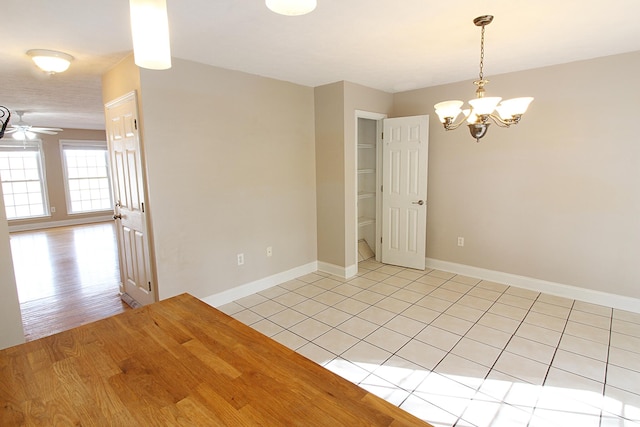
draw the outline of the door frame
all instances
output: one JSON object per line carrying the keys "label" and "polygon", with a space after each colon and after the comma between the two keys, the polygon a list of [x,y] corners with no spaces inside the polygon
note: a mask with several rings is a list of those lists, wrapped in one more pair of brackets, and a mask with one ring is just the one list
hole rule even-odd
{"label": "door frame", "polygon": [[376,235],[375,242],[376,240],[375,257],[376,261],[380,261],[380,254],[381,246],[380,242],[381,230],[381,196],[380,187],[382,178],[380,174],[382,165],[382,132],[383,120],[387,118],[387,114],[372,112],[361,110],[355,110],[354,120],[355,124],[354,146],[355,152],[353,169],[355,178],[353,184],[355,197],[353,201],[355,207],[354,212],[355,212],[353,220],[355,232],[355,271],[353,275],[358,274],[358,260],[359,256],[358,247],[358,233],[359,229],[358,220],[358,175],[357,171],[358,167],[358,118],[373,120],[377,121],[376,140]]}

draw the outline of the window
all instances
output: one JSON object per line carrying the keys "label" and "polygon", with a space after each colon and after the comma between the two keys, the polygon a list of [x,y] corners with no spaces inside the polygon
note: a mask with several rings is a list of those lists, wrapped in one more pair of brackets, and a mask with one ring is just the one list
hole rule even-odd
{"label": "window", "polygon": [[49,214],[43,169],[41,141],[35,141],[21,142],[14,144],[9,141],[0,145],[0,180],[1,180],[7,219],[20,219],[47,216]]}
{"label": "window", "polygon": [[65,183],[67,195],[68,213],[73,214],[108,210],[112,210],[112,202],[110,178],[107,158],[108,154],[106,143],[98,141],[61,141],[65,178]]}

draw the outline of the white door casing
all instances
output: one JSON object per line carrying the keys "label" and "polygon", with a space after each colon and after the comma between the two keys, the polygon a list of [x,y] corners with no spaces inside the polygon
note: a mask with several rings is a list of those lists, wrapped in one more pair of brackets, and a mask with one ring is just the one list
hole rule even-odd
{"label": "white door casing", "polygon": [[382,263],[389,264],[425,270],[426,242],[428,143],[428,115],[384,119],[382,183]]}
{"label": "white door casing", "polygon": [[124,96],[108,103],[105,106],[107,136],[112,173],[115,206],[114,215],[117,232],[122,283],[121,291],[142,305],[150,304],[156,301],[156,294],[151,266],[149,233],[147,227],[147,213],[145,209],[145,190],[138,125],[137,108],[137,99],[134,91]]}

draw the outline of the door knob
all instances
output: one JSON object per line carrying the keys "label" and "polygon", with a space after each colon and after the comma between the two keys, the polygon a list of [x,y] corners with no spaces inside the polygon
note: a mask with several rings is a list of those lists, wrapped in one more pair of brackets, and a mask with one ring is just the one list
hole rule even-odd
{"label": "door knob", "polygon": [[113,217],[114,220],[122,219],[122,215],[120,214],[114,214]]}
{"label": "door knob", "polygon": [[413,204],[424,205],[424,201],[422,200],[418,200],[420,201],[415,201],[411,203]]}

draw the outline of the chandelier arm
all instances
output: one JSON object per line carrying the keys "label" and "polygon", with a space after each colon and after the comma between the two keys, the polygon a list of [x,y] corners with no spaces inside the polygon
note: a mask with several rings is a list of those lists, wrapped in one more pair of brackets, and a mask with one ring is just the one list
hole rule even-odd
{"label": "chandelier arm", "polygon": [[517,115],[510,119],[503,119],[497,115],[493,114],[489,114],[488,116],[500,127],[507,128],[511,126],[512,125],[518,124],[521,118],[521,115]]}
{"label": "chandelier arm", "polygon": [[494,123],[498,125],[500,127],[507,128],[514,123],[509,123],[509,122],[502,119],[498,116],[494,114],[489,114],[488,117],[490,117]]}
{"label": "chandelier arm", "polygon": [[448,131],[450,130],[454,130],[461,126],[466,120],[466,115],[462,120],[457,123],[453,123],[452,119],[447,117],[445,120],[447,121],[443,123],[444,128]]}

